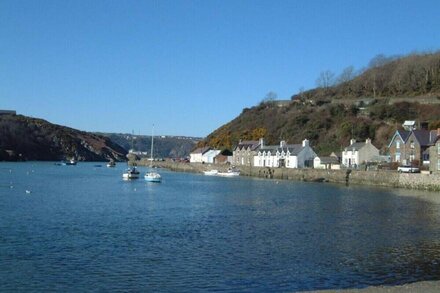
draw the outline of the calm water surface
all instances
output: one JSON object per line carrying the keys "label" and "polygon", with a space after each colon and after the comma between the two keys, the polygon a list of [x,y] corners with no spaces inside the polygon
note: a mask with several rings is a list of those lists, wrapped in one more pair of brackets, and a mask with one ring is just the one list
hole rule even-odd
{"label": "calm water surface", "polygon": [[95,163],[81,163],[76,166],[57,166],[52,163],[1,163],[0,169],[0,291],[118,291],[151,291],[174,292],[223,291],[280,292],[335,288],[352,288],[380,284],[396,284],[440,278],[440,205],[434,200],[439,194],[426,194],[422,197],[402,196],[391,190],[245,178],[222,178],[162,171],[163,180],[161,184],[147,183],[142,179],[125,183],[122,179],[123,163],[112,169],[94,167]]}

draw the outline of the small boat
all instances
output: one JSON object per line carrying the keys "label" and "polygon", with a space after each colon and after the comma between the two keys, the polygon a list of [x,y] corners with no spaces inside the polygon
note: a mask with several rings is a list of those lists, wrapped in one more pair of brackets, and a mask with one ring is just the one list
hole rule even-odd
{"label": "small boat", "polygon": [[140,174],[140,172],[135,168],[137,167],[131,167],[133,168],[128,168],[123,174],[123,179],[127,180],[134,179],[138,179]]}
{"label": "small boat", "polygon": [[111,160],[107,163],[107,167],[115,167],[116,165],[115,161],[114,160]]}
{"label": "small boat", "polygon": [[218,172],[219,174],[218,170],[213,169],[213,170],[204,171],[203,173],[205,174],[203,175],[212,176],[218,175]]}
{"label": "small boat", "polygon": [[65,165],[76,165],[77,164],[76,160],[72,158],[73,159],[69,159],[71,160],[65,162]]}
{"label": "small boat", "polygon": [[149,182],[157,182],[157,183],[161,182],[162,177],[161,176],[159,173],[155,172],[147,172],[144,176],[145,180]]}
{"label": "small boat", "polygon": [[[149,182],[153,182],[160,183],[162,179],[161,175],[159,173],[151,171],[148,171],[144,176],[145,180]],[[154,161],[153,152],[153,145],[154,139],[153,141],[154,133],[154,124],[153,127],[151,139],[151,143],[150,160],[149,158],[150,164],[150,169],[152,169],[153,168],[152,163]]]}
{"label": "small boat", "polygon": [[218,172],[218,176],[228,177],[232,177],[239,176],[240,175],[240,171],[237,169],[233,168],[229,168],[226,172]]}

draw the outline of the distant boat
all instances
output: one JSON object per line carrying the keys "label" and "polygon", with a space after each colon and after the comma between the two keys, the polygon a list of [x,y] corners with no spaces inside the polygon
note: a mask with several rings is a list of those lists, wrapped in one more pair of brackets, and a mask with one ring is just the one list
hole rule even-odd
{"label": "distant boat", "polygon": [[226,172],[218,172],[218,176],[228,177],[232,177],[239,176],[240,175],[240,171],[237,169],[233,168],[229,168]]}
{"label": "distant boat", "polygon": [[73,159],[71,159],[68,161],[64,162],[66,166],[67,165],[76,165],[77,164],[76,160],[72,158]]}
{"label": "distant boat", "polygon": [[133,168],[128,168],[123,174],[123,179],[127,180],[134,179],[138,179],[140,175],[140,172],[135,168],[137,167],[131,167]]}
{"label": "distant boat", "polygon": [[203,175],[212,176],[218,175],[218,172],[219,174],[218,170],[213,169],[213,170],[204,171],[203,173],[205,174]]}
{"label": "distant boat", "polygon": [[116,165],[115,161],[114,160],[111,160],[107,163],[107,167],[115,167]]}
{"label": "distant boat", "polygon": [[[144,175],[145,180],[149,182],[153,182],[160,183],[162,179],[161,175],[158,172],[150,171]],[[152,169],[152,163],[154,159],[153,155],[154,147],[153,149],[154,137],[154,124],[153,127],[151,140],[151,144],[150,159],[149,158],[150,164],[150,169]]]}

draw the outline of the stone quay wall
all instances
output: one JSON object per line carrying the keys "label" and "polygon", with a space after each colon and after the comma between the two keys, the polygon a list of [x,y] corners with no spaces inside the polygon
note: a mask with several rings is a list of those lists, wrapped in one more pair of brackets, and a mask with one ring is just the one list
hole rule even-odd
{"label": "stone quay wall", "polygon": [[[397,171],[371,170],[365,171],[344,169],[340,170],[308,169],[275,168],[261,167],[239,166],[241,176],[246,176],[273,179],[302,181],[315,182],[327,182],[345,184],[365,185],[412,189],[436,191],[440,191],[440,175],[436,174],[423,174],[419,173],[415,174],[399,173]],[[168,169],[173,171],[184,172],[201,173],[207,170],[216,169],[220,171],[224,171],[228,169],[227,165],[221,165],[194,163],[183,163],[167,161],[165,162],[155,162],[156,166]]]}

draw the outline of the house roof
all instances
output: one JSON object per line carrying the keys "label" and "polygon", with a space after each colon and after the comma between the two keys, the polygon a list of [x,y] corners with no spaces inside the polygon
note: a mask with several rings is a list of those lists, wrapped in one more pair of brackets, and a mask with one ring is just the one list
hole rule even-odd
{"label": "house roof", "polygon": [[394,139],[395,141],[396,136],[399,136],[403,142],[404,143],[406,142],[411,133],[411,131],[403,130],[396,130],[396,131],[389,143],[388,148],[390,148],[393,143]]}
{"label": "house roof", "polygon": [[235,149],[244,149],[251,148],[249,149],[254,150],[258,148],[260,144],[260,142],[258,141],[241,141],[236,147]]}
{"label": "house roof", "polygon": [[211,147],[201,147],[203,148],[198,148],[193,151],[192,154],[203,154],[211,149],[209,148]]}
{"label": "house roof", "polygon": [[406,130],[397,130],[396,133],[399,134],[399,135],[404,142],[406,141],[409,136],[411,132]]}
{"label": "house roof", "polygon": [[278,146],[280,145],[269,146],[265,146],[259,150],[263,152],[266,151],[276,152],[276,151],[280,152],[280,153],[284,151],[285,153],[289,152],[292,155],[296,155],[300,153],[304,148],[302,145],[303,144],[294,144],[290,145],[286,145],[283,147]]}
{"label": "house roof", "polygon": [[356,142],[347,147],[347,149],[350,149],[359,150],[365,146],[367,144],[364,142]]}
{"label": "house roof", "polygon": [[434,144],[438,136],[437,134],[437,130],[433,130],[431,131],[422,129],[420,130],[415,130],[411,132],[413,133],[415,138],[421,146],[426,146]]}
{"label": "house roof", "polygon": [[321,164],[339,164],[339,161],[337,157],[331,156],[327,156],[329,157],[319,157]]}

